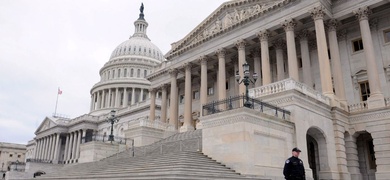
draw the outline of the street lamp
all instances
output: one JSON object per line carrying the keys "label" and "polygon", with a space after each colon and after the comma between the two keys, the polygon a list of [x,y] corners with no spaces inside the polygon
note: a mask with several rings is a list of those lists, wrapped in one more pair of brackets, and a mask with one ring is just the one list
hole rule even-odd
{"label": "street lamp", "polygon": [[15,170],[17,171],[17,166],[19,162],[20,161],[16,160],[16,166]]}
{"label": "street lamp", "polygon": [[111,141],[111,144],[113,140],[114,142],[113,127],[114,123],[119,121],[119,117],[118,119],[115,115],[116,111],[114,110],[113,109],[110,113],[110,115],[111,116],[107,117],[107,122],[110,123],[111,123],[111,133],[110,133],[108,141]]}
{"label": "street lamp", "polygon": [[252,78],[253,78],[253,82],[249,77],[250,76],[249,67],[250,67],[248,63],[246,61],[243,65],[243,70],[244,76],[242,80],[240,76],[238,71],[236,74],[236,79],[237,83],[241,84],[243,82],[246,87],[246,95],[245,93],[246,100],[244,104],[245,107],[250,108],[252,106],[250,101],[249,100],[248,87],[250,83],[255,84],[256,80],[257,82],[258,77],[257,73],[253,73]]}

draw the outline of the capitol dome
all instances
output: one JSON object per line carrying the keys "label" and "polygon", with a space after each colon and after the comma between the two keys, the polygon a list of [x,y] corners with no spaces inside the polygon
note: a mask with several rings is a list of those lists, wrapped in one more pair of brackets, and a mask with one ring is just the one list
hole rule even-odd
{"label": "capitol dome", "polygon": [[151,74],[154,67],[159,65],[164,59],[163,55],[159,48],[151,42],[146,33],[148,25],[144,18],[143,9],[143,4],[140,9],[141,12],[138,19],[134,22],[135,28],[134,34],[127,40],[117,46],[112,53],[108,62],[106,62],[99,72],[100,76],[100,81],[93,86],[91,90],[91,115],[98,115],[107,113],[114,109],[116,110],[125,108],[142,103],[150,99],[149,94],[150,82],[145,78],[150,74]]}

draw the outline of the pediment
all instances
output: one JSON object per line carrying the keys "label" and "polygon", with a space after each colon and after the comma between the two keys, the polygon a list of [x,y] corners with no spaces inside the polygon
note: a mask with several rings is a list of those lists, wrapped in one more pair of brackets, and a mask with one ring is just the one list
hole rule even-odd
{"label": "pediment", "polygon": [[173,56],[178,54],[185,49],[190,47],[194,47],[214,37],[236,28],[241,24],[255,19],[266,13],[279,8],[289,3],[292,0],[237,0],[235,1],[229,1],[224,3],[220,6],[192,31],[186,36],[181,40],[172,44],[171,50],[167,53],[166,57],[168,60]]}
{"label": "pediment", "polygon": [[44,131],[48,129],[50,129],[56,126],[57,125],[54,121],[47,117],[42,121],[42,122],[35,132],[35,134],[39,134],[39,133]]}

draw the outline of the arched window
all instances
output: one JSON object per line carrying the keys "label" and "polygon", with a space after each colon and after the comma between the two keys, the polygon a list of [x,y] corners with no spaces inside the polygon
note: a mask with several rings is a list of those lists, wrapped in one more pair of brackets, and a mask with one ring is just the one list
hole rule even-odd
{"label": "arched window", "polygon": [[113,70],[112,74],[112,78],[114,78],[115,74],[115,70]]}
{"label": "arched window", "polygon": [[147,75],[147,70],[144,70],[144,77],[148,76]]}
{"label": "arched window", "polygon": [[118,76],[117,77],[119,78],[121,74],[121,69],[119,69],[118,72]]}
{"label": "arched window", "polygon": [[135,76],[134,75],[134,69],[131,69],[130,76],[131,77]]}
{"label": "arched window", "polygon": [[107,79],[110,79],[110,71],[108,71],[108,74]]}
{"label": "arched window", "polygon": [[125,68],[124,71],[124,77],[127,77],[127,68]]}
{"label": "arched window", "polygon": [[140,69],[138,69],[137,72],[137,77],[140,77]]}

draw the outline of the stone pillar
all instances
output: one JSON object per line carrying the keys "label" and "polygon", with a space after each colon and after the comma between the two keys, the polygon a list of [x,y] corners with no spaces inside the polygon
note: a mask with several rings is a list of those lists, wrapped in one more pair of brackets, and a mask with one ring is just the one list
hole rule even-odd
{"label": "stone pillar", "polygon": [[82,132],[82,138],[84,138],[84,141],[83,139],[81,143],[85,143],[86,137],[86,133],[87,129],[83,129]]}
{"label": "stone pillar", "polygon": [[322,93],[332,99],[334,99],[333,95],[334,96],[332,83],[331,72],[328,54],[328,49],[325,32],[324,24],[323,20],[324,14],[324,8],[323,6],[319,6],[314,8],[310,11],[311,15],[314,20],[315,24],[315,28],[317,44],[318,59],[320,68],[320,76],[322,89]]}
{"label": "stone pillar", "polygon": [[44,137],[43,140],[44,144],[43,142],[42,155],[42,159],[46,160],[47,148],[47,137]]}
{"label": "stone pillar", "polygon": [[77,131],[78,136],[77,137],[77,141],[76,146],[77,144],[75,156],[74,159],[77,161],[79,157],[80,153],[80,148],[81,138],[81,134],[82,130],[78,130],[80,131]]}
{"label": "stone pillar", "polygon": [[[201,66],[201,79],[200,96],[200,111],[203,112],[203,104],[204,106],[207,102],[207,68],[207,57],[205,56],[201,56],[199,59]],[[203,114],[204,113],[201,113],[201,117]]]}
{"label": "stone pillar", "polygon": [[355,137],[351,135],[347,135],[349,136],[345,137],[346,157],[348,170],[351,176],[351,179],[361,180],[362,179],[362,175],[359,168],[359,162],[357,146],[356,141],[356,137]]}
{"label": "stone pillar", "polygon": [[[236,46],[238,50],[238,64],[239,74],[242,79],[244,76],[243,72],[243,68],[242,66],[246,61],[245,47],[246,43],[243,39],[241,39],[236,42]],[[244,83],[241,83],[239,86],[239,95],[244,95],[245,93],[245,87]]]}
{"label": "stone pillar", "polygon": [[370,96],[368,99],[368,105],[369,109],[374,108],[381,107],[385,107],[383,92],[382,94],[379,78],[374,48],[370,29],[368,20],[368,16],[372,13],[368,7],[364,7],[354,11],[354,13],[359,21],[365,56],[367,69],[367,73],[369,84],[370,92]]}
{"label": "stone pillar", "polygon": [[65,160],[69,161],[71,158],[72,151],[73,139],[74,134],[72,133],[70,133],[69,141],[67,142],[69,142],[67,154],[67,159]]}
{"label": "stone pillar", "polygon": [[115,103],[114,107],[119,107],[120,105],[120,99],[119,88],[116,88],[115,97]]}
{"label": "stone pillar", "polygon": [[342,71],[340,55],[338,43],[336,30],[337,28],[337,23],[338,23],[335,19],[331,19],[328,23],[328,35],[330,52],[332,61],[333,77],[334,84],[336,95],[339,99],[342,104],[347,105],[347,101],[346,98]]}
{"label": "stone pillar", "polygon": [[177,82],[177,69],[171,69],[169,72],[171,76],[171,82],[170,99],[171,97],[170,104],[170,117],[169,124],[175,127],[176,130],[178,127],[177,120],[178,122],[178,101]]}
{"label": "stone pillar", "polygon": [[102,94],[100,98],[102,100],[99,100],[99,103],[98,103],[100,107],[100,109],[105,108],[107,105],[106,101],[107,103],[105,96],[105,90],[102,90]]}
{"label": "stone pillar", "polygon": [[135,102],[135,89],[133,86],[132,91],[132,95],[131,104],[132,106]]}
{"label": "stone pillar", "polygon": [[[225,49],[218,49],[215,53],[217,54],[218,58],[218,96],[218,100],[221,100],[226,99],[226,73],[225,56],[226,52]],[[220,108],[224,109],[226,107],[220,106]],[[207,92],[207,89],[206,90]]]}
{"label": "stone pillar", "polygon": [[44,138],[41,138],[40,141],[40,146],[39,159],[43,159],[44,147]]}
{"label": "stone pillar", "polygon": [[97,101],[95,110],[101,109],[102,108],[101,101],[101,96],[98,90],[97,92],[95,92],[97,96]]}
{"label": "stone pillar", "polygon": [[58,163],[59,149],[61,147],[58,147],[62,144],[59,143],[60,139],[60,134],[57,133],[56,136],[55,146],[53,158],[54,163]]}
{"label": "stone pillar", "polygon": [[345,137],[344,133],[346,132],[344,125],[341,121],[337,120],[335,120],[333,124],[335,137],[335,145],[336,149],[337,161],[339,173],[341,177],[340,179],[351,179],[351,177],[348,171],[347,162],[346,148]]}
{"label": "stone pillar", "polygon": [[183,125],[180,129],[180,132],[184,132],[192,130],[194,130],[194,127],[192,123],[192,88],[191,71],[192,65],[191,63],[187,63],[184,65],[185,71],[185,97],[184,95],[185,100],[184,117],[184,121]]}
{"label": "stone pillar", "polygon": [[127,89],[125,86],[124,91],[123,102],[123,106],[121,107],[127,107],[128,105],[128,96]]}
{"label": "stone pillar", "polygon": [[53,135],[49,135],[49,139],[48,150],[47,158],[48,160],[52,160],[51,157],[53,153],[52,149],[53,147]]}
{"label": "stone pillar", "polygon": [[309,36],[309,31],[306,29],[305,29],[301,31],[298,36],[300,41],[301,53],[302,62],[303,76],[303,82],[310,87],[314,86],[313,85],[311,71],[310,54],[309,50],[309,46],[307,37]]}
{"label": "stone pillar", "polygon": [[285,42],[281,39],[279,39],[273,42],[273,47],[274,45],[276,53],[277,69],[277,80],[280,81],[284,79],[285,79],[284,62],[284,55],[283,50],[286,46]]}
{"label": "stone pillar", "polygon": [[166,123],[167,119],[167,86],[165,83],[164,86],[163,84],[161,88],[162,90],[162,99],[161,104],[162,102],[161,107],[161,122],[162,122]]}
{"label": "stone pillar", "polygon": [[73,138],[72,147],[72,151],[71,160],[74,160],[76,156],[77,139],[78,134],[76,130],[75,132],[72,133],[74,133]]}
{"label": "stone pillar", "polygon": [[41,142],[40,139],[36,139],[35,155],[34,159],[39,159],[40,147]]}
{"label": "stone pillar", "polygon": [[108,92],[108,98],[107,105],[108,103],[107,107],[110,108],[114,106],[113,103],[114,105],[112,94],[112,92],[111,87]]}
{"label": "stone pillar", "polygon": [[288,19],[290,20],[285,20],[282,24],[283,27],[286,32],[287,50],[288,62],[289,77],[299,82],[298,66],[297,59],[296,51],[295,38],[294,29],[296,25],[296,22],[292,19]]}
{"label": "stone pillar", "polygon": [[155,119],[155,115],[156,99],[156,89],[152,88],[148,91],[151,92],[150,111],[149,119],[152,121],[156,120]]}
{"label": "stone pillar", "polygon": [[[256,73],[259,77],[259,78],[255,83],[255,87],[261,86],[262,81],[261,80],[261,76],[262,78],[261,73],[262,73],[261,71],[261,67],[260,50],[257,48],[256,48],[252,50],[251,53],[254,59],[254,73]],[[235,72],[234,73],[235,75]]]}
{"label": "stone pillar", "polygon": [[390,154],[388,151],[390,148],[389,135],[390,137],[390,127],[384,128],[383,129],[383,125],[379,125],[375,128],[371,128],[376,130],[373,130],[371,135],[372,135],[375,154],[376,162],[377,168],[376,166],[376,171],[375,176],[377,180],[388,180],[390,176],[390,164],[389,160],[390,158]]}
{"label": "stone pillar", "polygon": [[142,88],[141,87],[140,92],[139,102],[142,102],[143,101],[143,97],[144,89]]}
{"label": "stone pillar", "polygon": [[64,160],[64,164],[67,160],[68,154],[69,150],[68,152],[69,144],[69,140],[70,136],[68,133],[66,136],[65,147],[64,152],[64,156],[62,160],[63,162]]}
{"label": "stone pillar", "polygon": [[91,111],[93,111],[95,109],[94,104],[95,104],[94,101],[95,97],[95,93],[92,93],[91,97],[90,110]]}
{"label": "stone pillar", "polygon": [[268,38],[270,35],[268,31],[265,30],[258,33],[258,38],[260,39],[261,47],[261,61],[262,73],[263,85],[266,85],[271,83],[271,75],[272,77],[271,70],[269,56]]}

